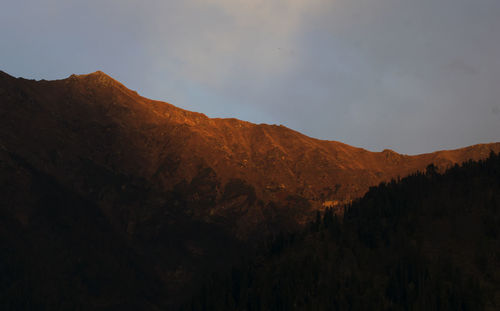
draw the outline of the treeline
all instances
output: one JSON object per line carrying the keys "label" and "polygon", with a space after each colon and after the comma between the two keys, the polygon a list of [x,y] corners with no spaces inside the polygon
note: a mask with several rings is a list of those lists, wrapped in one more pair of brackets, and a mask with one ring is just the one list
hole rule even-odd
{"label": "treeline", "polygon": [[500,154],[492,153],[488,159],[476,162],[471,161],[452,167],[441,175],[432,164],[423,172],[371,188],[365,196],[346,207],[342,217],[330,209],[321,214],[305,229],[300,232],[276,235],[264,244],[255,259],[243,261],[229,272],[208,277],[198,294],[180,310],[413,310],[500,310]]}

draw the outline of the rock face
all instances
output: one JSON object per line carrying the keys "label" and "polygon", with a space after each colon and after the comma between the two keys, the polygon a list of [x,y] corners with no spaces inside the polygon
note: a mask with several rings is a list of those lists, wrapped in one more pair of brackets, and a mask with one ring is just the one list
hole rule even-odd
{"label": "rock face", "polygon": [[[337,142],[314,139],[282,126],[250,123],[234,119],[212,119],[202,114],[184,110],[167,103],[143,98],[102,72],[85,75],[73,75],[66,79],[53,81],[37,81],[14,78],[0,71],[0,182],[3,201],[2,211],[22,227],[32,227],[46,210],[46,194],[66,192],[91,206],[130,249],[140,248],[156,269],[153,274],[176,289],[176,283],[191,279],[203,262],[217,262],[222,240],[229,247],[271,232],[292,227],[306,220],[314,211],[334,202],[345,202],[363,195],[371,186],[424,169],[432,163],[442,168],[471,159],[486,158],[491,151],[500,152],[500,143],[467,147],[463,149],[413,156],[401,155],[389,150],[372,152]],[[41,191],[47,178],[55,185],[51,191]],[[67,200],[56,200],[58,208],[72,208]]]}

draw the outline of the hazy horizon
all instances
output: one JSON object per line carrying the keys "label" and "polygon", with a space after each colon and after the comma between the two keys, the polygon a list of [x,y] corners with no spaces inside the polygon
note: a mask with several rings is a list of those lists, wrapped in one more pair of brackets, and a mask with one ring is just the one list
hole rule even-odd
{"label": "hazy horizon", "polygon": [[492,0],[467,1],[463,0],[412,1],[406,0],[352,0],[266,1],[260,0],[118,1],[7,0],[0,15],[1,69],[13,76],[38,79],[61,79],[73,74],[83,74],[101,70],[146,97],[171,103],[181,108],[203,113],[210,117],[232,117],[256,123],[281,124],[315,138],[333,140],[374,151],[392,149],[400,153],[414,154],[500,141],[500,39],[500,2]]}

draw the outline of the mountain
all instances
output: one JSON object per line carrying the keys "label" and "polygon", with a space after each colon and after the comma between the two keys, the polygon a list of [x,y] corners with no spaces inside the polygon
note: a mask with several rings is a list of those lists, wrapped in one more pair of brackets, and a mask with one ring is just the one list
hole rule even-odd
{"label": "mountain", "polygon": [[254,222],[259,222],[268,203],[274,201],[282,201],[291,196],[299,196],[314,209],[325,205],[348,201],[361,196],[372,186],[425,168],[432,163],[442,168],[471,159],[477,160],[488,156],[491,150],[500,152],[500,144],[478,145],[456,150],[413,156],[401,155],[390,150],[372,152],[333,141],[323,141],[308,137],[283,126],[250,123],[234,119],[211,119],[202,114],[183,110],[167,103],[145,99],[102,72],[85,75],[73,75],[66,79],[54,81],[34,81],[13,78],[4,73],[0,75],[2,97],[0,139],[3,149],[22,157],[31,164],[83,195],[107,195],[100,183],[88,175],[87,167],[129,177],[163,192],[200,179],[209,180],[190,200],[218,202],[209,210],[192,210],[200,219],[224,215],[235,207],[251,214]]}
{"label": "mountain", "polygon": [[[9,241],[2,263],[12,271],[26,271],[3,283],[2,292],[15,291],[23,302],[27,296],[33,298],[32,304],[47,305],[60,293],[86,304],[90,310],[98,307],[123,309],[124,298],[128,305],[151,305],[152,309],[184,298],[205,272],[224,268],[237,257],[245,255],[251,244],[272,233],[295,230],[326,206],[341,205],[365,194],[371,186],[424,169],[433,162],[439,170],[470,159],[477,160],[487,157],[491,151],[500,152],[500,144],[477,145],[461,149],[414,156],[401,155],[389,150],[372,152],[338,142],[317,140],[282,126],[255,124],[234,119],[215,119],[162,102],[144,98],[102,72],[85,75],[73,75],[66,79],[53,81],[38,81],[15,78],[0,71],[0,166],[2,241]],[[48,286],[45,281],[47,274],[55,279]],[[76,288],[63,284],[79,284]],[[24,287],[11,284],[30,284]]]}

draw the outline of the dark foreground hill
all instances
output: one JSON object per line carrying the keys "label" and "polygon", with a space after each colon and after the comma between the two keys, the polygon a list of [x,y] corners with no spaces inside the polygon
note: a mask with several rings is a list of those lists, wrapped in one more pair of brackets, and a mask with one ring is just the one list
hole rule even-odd
{"label": "dark foreground hill", "polygon": [[146,99],[101,72],[53,81],[37,81],[15,78],[0,71],[0,248],[0,305],[12,306],[16,309],[35,309],[44,307],[48,310],[99,309],[165,309],[186,298],[207,271],[222,270],[240,256],[247,256],[254,244],[268,234],[296,230],[325,205],[335,205],[363,195],[370,186],[423,169],[430,163],[436,163],[440,169],[466,160],[486,158],[491,150],[500,152],[500,144],[477,145],[457,150],[414,156],[401,155],[391,151],[373,152],[336,142],[313,139],[282,126],[255,124],[234,119],[211,119],[201,114],[180,109],[167,103]]}
{"label": "dark foreground hill", "polygon": [[209,278],[201,291],[183,310],[500,310],[500,155],[492,155],[486,161],[468,162],[439,174],[432,165],[423,173],[414,174],[397,182],[385,183],[371,189],[366,195],[349,206],[342,219],[329,209],[301,232],[276,236],[263,247],[256,258],[232,269],[230,273]]}

